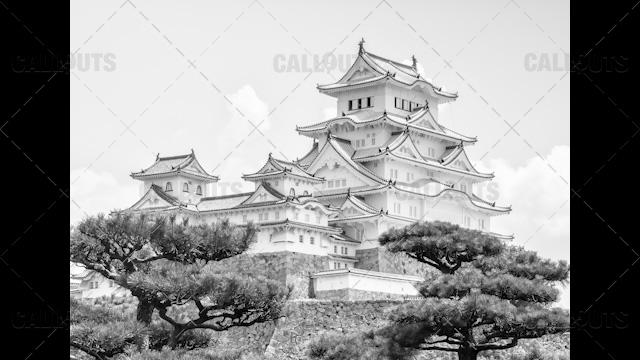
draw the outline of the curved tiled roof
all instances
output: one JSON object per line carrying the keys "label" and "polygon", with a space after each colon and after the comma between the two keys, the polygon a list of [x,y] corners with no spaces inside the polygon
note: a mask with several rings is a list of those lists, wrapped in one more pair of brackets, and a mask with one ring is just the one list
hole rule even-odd
{"label": "curved tiled roof", "polygon": [[454,142],[460,142],[475,143],[478,139],[471,137],[465,136],[451,130],[441,125],[434,120],[431,121],[440,129],[432,129],[417,124],[417,122],[427,115],[431,116],[429,109],[423,109],[409,115],[409,119],[396,114],[392,112],[382,111],[365,110],[358,110],[345,115],[336,117],[317,123],[311,125],[296,127],[296,131],[304,135],[311,133],[324,133],[328,131],[331,125],[337,122],[348,122],[355,126],[369,125],[384,122],[402,129],[408,126],[410,130],[436,136],[442,137]]}
{"label": "curved tiled roof", "polygon": [[[386,183],[388,184],[373,186],[364,186],[356,188],[350,188],[349,191],[352,196],[356,195],[363,196],[371,194],[379,193],[384,191],[391,190],[411,195],[430,198],[436,198],[444,195],[451,194],[462,196],[470,204],[479,209],[502,213],[506,213],[511,211],[511,207],[501,207],[489,202],[482,200],[476,196],[472,196],[460,190],[456,189],[447,188],[432,194],[428,194],[416,192],[399,188],[395,184]],[[321,199],[336,198],[340,198],[347,195],[348,189],[333,189],[330,191],[321,191],[314,193],[315,197]]]}
{"label": "curved tiled roof", "polygon": [[[204,170],[197,160],[194,152],[184,155],[165,157],[161,157],[158,155],[155,162],[147,168],[131,174],[134,179],[138,179],[147,177],[167,175],[177,173],[182,173],[209,180],[216,181],[220,179],[216,176],[210,175]],[[200,171],[196,171],[186,168],[193,164]]]}
{"label": "curved tiled roof", "polygon": [[[329,93],[333,91],[349,88],[356,88],[365,85],[370,85],[375,83],[389,80],[405,86],[413,86],[420,83],[428,86],[435,95],[442,99],[454,100],[458,97],[457,93],[451,93],[443,91],[441,87],[436,87],[430,82],[421,77],[415,68],[362,50],[359,55],[350,68],[341,79],[335,83],[316,86],[322,92]],[[350,83],[346,82],[346,77],[360,59],[378,74],[378,76]]]}
{"label": "curved tiled roof", "polygon": [[[249,181],[258,180],[266,177],[270,177],[287,174],[288,175],[306,179],[320,182],[325,181],[324,178],[318,177],[308,172],[297,163],[274,158],[269,154],[268,160],[258,172],[250,174],[244,174],[242,178]],[[276,171],[262,171],[270,164]]]}

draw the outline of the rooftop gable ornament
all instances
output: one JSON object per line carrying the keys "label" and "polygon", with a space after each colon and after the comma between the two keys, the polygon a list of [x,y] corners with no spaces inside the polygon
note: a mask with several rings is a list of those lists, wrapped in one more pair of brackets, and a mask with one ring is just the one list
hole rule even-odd
{"label": "rooftop gable ornament", "polygon": [[364,48],[363,46],[365,41],[363,37],[362,40],[358,43],[359,47],[359,55],[362,55],[364,52]]}
{"label": "rooftop gable ornament", "polygon": [[342,112],[342,116],[344,117],[345,116],[345,112],[343,110]]}
{"label": "rooftop gable ornament", "polygon": [[415,70],[417,65],[417,60],[413,54],[412,57],[412,64],[413,62],[412,66]]}
{"label": "rooftop gable ornament", "polygon": [[156,159],[156,161],[159,160],[160,156],[159,157],[160,153],[158,153]]}

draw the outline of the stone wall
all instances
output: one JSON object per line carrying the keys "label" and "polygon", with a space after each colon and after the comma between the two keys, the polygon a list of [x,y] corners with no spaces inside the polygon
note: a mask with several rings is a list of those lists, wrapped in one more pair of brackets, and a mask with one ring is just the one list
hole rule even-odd
{"label": "stone wall", "polygon": [[315,298],[319,300],[331,300],[335,301],[350,300],[403,300],[406,295],[370,291],[366,291],[355,289],[348,288],[344,289],[329,290],[317,291],[315,294]]}
{"label": "stone wall", "polygon": [[362,250],[356,250],[356,257],[358,261],[354,267],[361,269],[404,275],[410,275],[419,276],[424,278],[426,274],[432,274],[437,273],[437,270],[427,264],[421,263],[403,253],[392,253],[381,247]]}
{"label": "stone wall", "polygon": [[251,270],[252,273],[264,275],[275,280],[279,280],[284,284],[293,285],[293,288],[291,300],[300,299],[307,299],[313,296],[310,275],[323,270],[329,269],[328,256],[322,256],[283,251],[284,252],[244,254],[220,261],[216,266],[220,266],[241,271]]}
{"label": "stone wall", "polygon": [[348,301],[308,300],[290,301],[285,308],[284,317],[278,320],[272,337],[266,349],[266,353],[273,359],[309,359],[306,355],[307,344],[310,340],[315,339],[324,331],[334,331],[346,333],[376,329],[388,323],[387,316],[388,312],[403,302],[396,300]]}

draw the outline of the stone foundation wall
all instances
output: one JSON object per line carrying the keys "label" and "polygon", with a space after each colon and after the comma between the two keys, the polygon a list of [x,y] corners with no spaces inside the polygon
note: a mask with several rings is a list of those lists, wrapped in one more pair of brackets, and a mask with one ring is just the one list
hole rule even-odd
{"label": "stone foundation wall", "polygon": [[331,290],[317,291],[315,294],[315,298],[319,300],[346,301],[345,300],[359,301],[368,300],[404,300],[406,296],[399,294],[395,294],[379,292],[366,291],[355,289],[337,289],[335,290]]}
{"label": "stone foundation wall", "polygon": [[403,253],[392,253],[381,247],[362,250],[356,250],[356,257],[358,261],[354,267],[361,269],[404,275],[410,275],[419,276],[424,278],[427,273],[437,273],[437,270],[427,264],[421,263]]}
{"label": "stone foundation wall", "polygon": [[278,320],[272,338],[267,347],[266,352],[272,359],[308,359],[306,352],[307,342],[318,337],[323,331],[335,331],[345,333],[370,330],[376,329],[388,323],[387,313],[394,308],[403,303],[403,301],[393,300],[351,301],[307,300],[289,302],[285,308],[284,317]]}
{"label": "stone foundation wall", "polygon": [[284,284],[294,285],[291,300],[298,299],[307,299],[312,297],[313,291],[311,287],[311,282],[310,275],[323,270],[329,269],[329,261],[327,256],[320,256],[284,251],[271,253],[244,254],[220,261],[219,265],[230,269],[249,270],[253,273],[264,275],[275,280],[279,280]]}

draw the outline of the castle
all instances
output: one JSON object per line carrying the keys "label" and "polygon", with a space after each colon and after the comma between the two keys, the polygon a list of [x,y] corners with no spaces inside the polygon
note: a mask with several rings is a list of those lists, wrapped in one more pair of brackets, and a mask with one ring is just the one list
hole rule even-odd
{"label": "castle", "polygon": [[[194,153],[179,156],[159,157],[148,168],[131,174],[132,178],[145,183],[139,200],[126,211],[157,214],[176,213],[196,224],[226,218],[235,223],[244,224],[251,221],[258,225],[260,231],[249,253],[281,253],[304,254],[324,259],[321,266],[311,273],[316,298],[330,298],[335,294],[349,298],[354,292],[393,297],[409,297],[419,295],[413,284],[422,280],[419,276],[386,272],[380,267],[363,266],[380,260],[371,261],[370,256],[379,246],[377,237],[390,228],[405,226],[419,220],[441,220],[459,224],[464,227],[490,232],[491,217],[510,213],[511,209],[483,200],[473,193],[473,185],[493,179],[493,175],[476,171],[464,150],[478,139],[462,135],[438,123],[438,106],[456,100],[457,94],[444,91],[418,74],[416,58],[410,66],[365,51],[364,40],[359,45],[358,57],[343,77],[333,84],[318,85],[319,92],[337,99],[337,116],[319,123],[295,128],[299,134],[312,138],[312,147],[296,161],[285,161],[268,155],[263,166],[255,172],[243,175],[243,180],[255,183],[255,191],[225,196],[209,196],[210,186],[220,178],[208,173],[198,161]],[[500,238],[509,240],[513,237],[491,233]]]}

